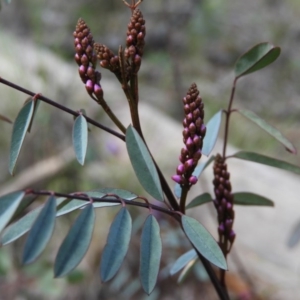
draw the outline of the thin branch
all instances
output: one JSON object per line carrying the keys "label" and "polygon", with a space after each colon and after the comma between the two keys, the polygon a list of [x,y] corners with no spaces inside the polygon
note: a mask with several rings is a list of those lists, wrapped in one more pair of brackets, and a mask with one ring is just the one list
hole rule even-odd
{"label": "thin branch", "polygon": [[[29,190],[25,190],[26,194],[39,195],[46,195],[44,196],[50,195],[48,196],[53,195],[57,197],[62,197],[70,199],[76,199],[85,201],[90,202],[91,198],[94,202],[96,202],[120,203],[120,200],[116,198],[117,199],[113,199],[109,198],[109,199],[95,197],[91,197],[74,194],[68,194],[55,192],[51,191],[47,191],[43,190],[39,191],[28,189]],[[121,198],[127,205],[131,205],[145,208],[149,209],[149,207],[153,210],[159,211],[163,213],[167,214],[171,216],[177,216],[177,213],[171,210],[166,209],[162,207],[153,204],[147,203],[143,203],[132,200],[128,200]],[[144,201],[145,197],[140,198]],[[113,195],[109,195],[110,198]],[[137,199],[139,198],[138,196]]]}
{"label": "thin branch", "polygon": [[[40,94],[35,98],[39,99],[44,102],[59,109],[68,113],[76,117],[80,114],[79,113],[68,108]],[[87,122],[111,134],[115,136],[124,141],[125,141],[125,136],[105,126],[86,116],[85,117],[87,121]],[[37,95],[37,94],[13,83],[4,79],[4,78],[0,77],[0,83],[1,83],[10,87],[26,94],[33,97],[33,96]]]}
{"label": "thin branch", "polygon": [[233,111],[234,110],[231,110],[232,105],[235,93],[237,78],[235,78],[233,82],[231,94],[230,99],[227,110],[225,111],[224,111],[226,115],[225,128],[224,140],[223,149],[223,158],[225,158],[226,154],[226,149],[228,140],[229,126],[229,122],[230,116]]}

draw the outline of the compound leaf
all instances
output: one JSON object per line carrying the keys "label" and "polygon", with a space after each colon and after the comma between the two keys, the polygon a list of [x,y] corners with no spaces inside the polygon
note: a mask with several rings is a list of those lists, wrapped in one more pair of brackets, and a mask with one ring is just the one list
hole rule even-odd
{"label": "compound leaf", "polygon": [[75,221],[71,228],[69,232],[62,243],[59,249],[55,260],[54,269],[54,273],[55,277],[62,277],[66,275],[72,271],[80,262],[86,253],[90,244],[92,236],[94,226],[95,218],[95,214],[93,205],[89,203],[82,211]]}
{"label": "compound leaf", "polygon": [[129,212],[124,206],[119,212],[115,218],[112,224],[107,238],[107,242],[104,248],[101,260],[100,269],[100,275],[102,282],[109,281],[117,272],[121,266],[128,249],[131,234],[132,226],[132,221]]}
{"label": "compound leaf", "polygon": [[146,220],[142,232],[141,240],[140,261],[140,278],[142,286],[145,292],[149,295],[154,288],[156,283],[159,270],[161,256],[162,250],[162,243],[161,241],[159,224],[153,215],[149,215]]}

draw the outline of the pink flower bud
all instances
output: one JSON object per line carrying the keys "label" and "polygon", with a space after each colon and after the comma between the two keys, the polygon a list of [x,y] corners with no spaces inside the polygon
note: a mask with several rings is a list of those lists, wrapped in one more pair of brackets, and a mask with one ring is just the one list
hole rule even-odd
{"label": "pink flower bud", "polygon": [[172,178],[172,180],[179,184],[181,184],[183,182],[183,178],[179,175],[174,175],[170,178]]}
{"label": "pink flower bud", "polygon": [[103,89],[97,84],[95,84],[94,87],[94,93],[99,100],[102,100],[103,98]]}
{"label": "pink flower bud", "polygon": [[184,172],[185,171],[184,166],[185,165],[181,164],[177,167],[177,171],[176,169],[177,173],[177,175],[182,175]]}
{"label": "pink flower bud", "polygon": [[193,185],[196,184],[198,180],[196,176],[192,176],[189,178],[189,182]]}

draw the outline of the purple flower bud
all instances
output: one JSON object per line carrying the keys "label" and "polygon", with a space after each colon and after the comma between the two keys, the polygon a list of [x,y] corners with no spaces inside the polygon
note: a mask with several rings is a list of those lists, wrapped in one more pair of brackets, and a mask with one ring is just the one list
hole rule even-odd
{"label": "purple flower bud", "polygon": [[231,229],[228,239],[229,237],[229,241],[231,242],[231,244],[234,242],[236,235],[234,231],[232,230]]}
{"label": "purple flower bud", "polygon": [[226,205],[227,211],[231,211],[232,209],[232,204],[228,202],[227,203]]}
{"label": "purple flower bud", "polygon": [[222,222],[218,227],[218,231],[221,236],[225,231],[224,225]]}
{"label": "purple flower bud", "polygon": [[197,107],[193,112],[193,116],[195,120],[199,118],[200,115],[200,111]]}
{"label": "purple flower bud", "polygon": [[197,150],[193,155],[193,159],[195,163],[197,163],[199,159],[200,159],[202,155],[201,150]]}
{"label": "purple flower bud", "polygon": [[193,117],[192,113],[189,113],[186,117],[187,123],[189,124],[193,121]]}
{"label": "purple flower bud", "polygon": [[182,175],[184,173],[185,169],[183,164],[181,164],[177,167],[177,171],[176,169],[177,173],[177,175]]}
{"label": "purple flower bud", "polygon": [[88,93],[91,94],[94,92],[94,85],[92,81],[91,80],[87,80],[86,84],[85,86]]}
{"label": "purple flower bud", "polygon": [[191,113],[190,112],[190,110],[189,105],[185,104],[187,105],[184,105],[184,110],[185,114]]}
{"label": "purple flower bud", "polygon": [[185,170],[187,171],[192,169],[194,165],[193,159],[191,159],[187,160],[184,164]]}
{"label": "purple flower bud", "polygon": [[197,183],[198,179],[196,176],[192,176],[189,178],[189,182],[193,185]]}
{"label": "purple flower bud", "polygon": [[182,132],[184,138],[187,139],[189,136],[189,132],[188,128],[184,128]]}
{"label": "purple flower bud", "polygon": [[188,138],[185,144],[186,144],[186,146],[188,150],[193,150],[194,146],[193,140],[189,137]]}
{"label": "purple flower bud", "polygon": [[100,62],[100,66],[104,68],[109,68],[109,62],[107,60],[103,60],[101,61]]}
{"label": "purple flower bud", "polygon": [[82,65],[87,66],[88,66],[89,62],[89,61],[86,55],[84,55],[86,54],[82,55],[81,60]]}
{"label": "purple flower bud", "polygon": [[232,219],[227,219],[225,222],[225,227],[227,232],[230,233],[231,229],[232,229],[233,221]]}
{"label": "purple flower bud", "polygon": [[79,74],[82,79],[86,77],[86,70],[85,66],[81,65],[79,68]]}
{"label": "purple flower bud", "polygon": [[77,44],[75,49],[76,53],[81,54],[83,53],[83,50],[81,45],[79,44]]}
{"label": "purple flower bud", "polygon": [[80,65],[81,65],[81,59],[79,54],[77,52],[74,57],[77,64]]}
{"label": "purple flower bud", "polygon": [[102,100],[103,98],[103,90],[100,85],[96,84],[94,86],[94,94],[96,95],[97,99]]}
{"label": "purple flower bud", "polygon": [[203,123],[201,126],[200,133],[202,137],[204,137],[206,133],[206,127]]}
{"label": "purple flower bud", "polygon": [[196,127],[194,123],[191,123],[189,126],[189,132],[192,134],[190,135],[194,135],[196,131]]}
{"label": "purple flower bud", "polygon": [[179,184],[182,184],[183,180],[183,178],[179,175],[174,175],[170,178],[172,178],[172,180]]}

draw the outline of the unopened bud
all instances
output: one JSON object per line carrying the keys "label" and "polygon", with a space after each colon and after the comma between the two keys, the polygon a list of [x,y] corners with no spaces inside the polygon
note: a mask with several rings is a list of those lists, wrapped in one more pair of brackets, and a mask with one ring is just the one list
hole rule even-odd
{"label": "unopened bud", "polygon": [[189,182],[193,185],[197,183],[198,179],[196,176],[192,176],[189,178]]}

